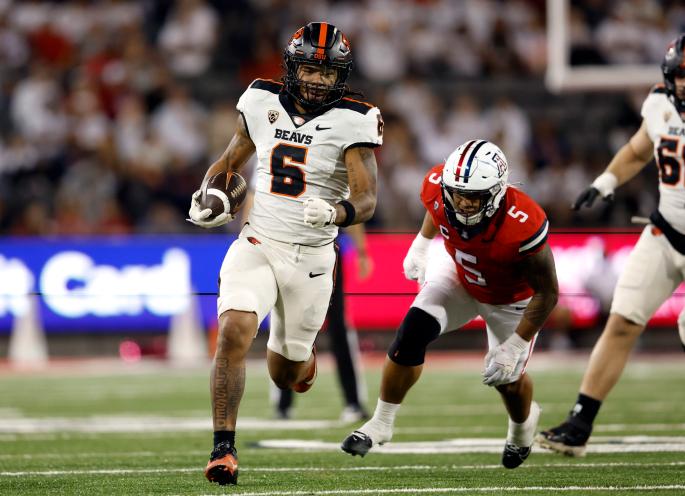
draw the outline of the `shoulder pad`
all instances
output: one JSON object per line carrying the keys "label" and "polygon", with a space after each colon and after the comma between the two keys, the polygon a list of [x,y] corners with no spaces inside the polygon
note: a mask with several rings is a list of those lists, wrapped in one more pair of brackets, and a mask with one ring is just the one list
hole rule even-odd
{"label": "shoulder pad", "polygon": [[374,106],[374,105],[358,100],[351,99],[346,97],[339,101],[336,105],[337,108],[352,110],[360,113],[366,115]]}
{"label": "shoulder pad", "polygon": [[257,79],[253,81],[249,87],[251,89],[259,89],[267,91],[276,94],[280,93],[284,83],[277,82],[272,80],[262,79]]}
{"label": "shoulder pad", "polygon": [[655,85],[650,89],[650,94],[666,94],[666,89],[664,85],[665,84],[660,83]]}

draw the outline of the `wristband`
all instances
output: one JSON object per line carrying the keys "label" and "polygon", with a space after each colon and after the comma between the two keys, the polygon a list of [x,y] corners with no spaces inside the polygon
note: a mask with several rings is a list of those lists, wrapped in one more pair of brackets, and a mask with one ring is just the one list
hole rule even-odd
{"label": "wristband", "polygon": [[608,196],[612,194],[618,183],[618,179],[613,173],[609,172],[605,172],[597,177],[592,184],[592,187],[596,188],[599,191],[603,198]]}
{"label": "wristband", "polygon": [[342,223],[338,224],[341,227],[347,227],[353,224],[356,215],[356,211],[354,207],[350,202],[346,200],[342,200],[337,204],[342,206],[345,211],[346,215],[345,219]]}
{"label": "wristband", "polygon": [[426,251],[428,248],[432,239],[425,237],[420,231],[412,243],[412,247],[420,251]]}

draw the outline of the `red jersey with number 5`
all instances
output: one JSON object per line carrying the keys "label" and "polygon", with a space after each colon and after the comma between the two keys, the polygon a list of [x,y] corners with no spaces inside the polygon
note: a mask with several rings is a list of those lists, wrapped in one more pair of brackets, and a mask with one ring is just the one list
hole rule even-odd
{"label": "red jersey with number 5", "polygon": [[420,198],[436,226],[444,238],[445,247],[456,264],[458,276],[464,288],[478,301],[490,304],[507,304],[522,300],[533,295],[533,291],[521,273],[519,263],[525,258],[541,250],[546,243],[548,231],[548,223],[545,213],[535,201],[519,189],[509,186],[495,214],[489,220],[486,228],[472,235],[472,231],[455,229],[448,221],[444,211],[440,180],[444,164],[432,168],[424,179]]}

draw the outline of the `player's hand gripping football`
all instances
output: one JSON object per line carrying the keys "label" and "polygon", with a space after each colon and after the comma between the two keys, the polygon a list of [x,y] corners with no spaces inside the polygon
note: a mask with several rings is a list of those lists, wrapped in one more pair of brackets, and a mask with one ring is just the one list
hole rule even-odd
{"label": "player's hand gripping football", "polygon": [[426,263],[427,250],[430,244],[430,239],[426,238],[420,233],[419,233],[412,243],[403,261],[403,268],[405,276],[408,280],[416,280],[422,285],[425,279]]}
{"label": "player's hand gripping football", "polygon": [[314,228],[321,228],[333,224],[336,218],[336,211],[335,207],[326,201],[320,198],[309,198],[304,201],[304,222]]}
{"label": "player's hand gripping football", "polygon": [[485,357],[485,369],[483,373],[483,384],[490,386],[497,386],[514,382],[520,377],[514,375],[516,367],[521,355],[526,349],[531,344],[516,333],[515,333],[501,344],[489,351]]}
{"label": "player's hand gripping football", "polygon": [[209,218],[212,214],[212,210],[208,208],[202,209],[200,204],[201,190],[197,190],[192,196],[191,201],[191,206],[189,210],[189,221],[198,226],[205,228],[211,228],[220,226],[229,222],[234,219],[234,216],[228,212],[224,212],[210,219]]}
{"label": "player's hand gripping football", "polygon": [[617,184],[617,179],[615,175],[608,172],[606,172],[596,178],[592,185],[585,189],[576,199],[571,208],[577,211],[584,205],[591,207],[596,199],[600,195],[605,202],[609,202],[613,201],[614,195],[614,190]]}

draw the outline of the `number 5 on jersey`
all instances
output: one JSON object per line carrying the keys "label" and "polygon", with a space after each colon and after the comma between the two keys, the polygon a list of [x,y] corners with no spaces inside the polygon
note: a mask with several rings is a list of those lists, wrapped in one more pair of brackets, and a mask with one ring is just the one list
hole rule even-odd
{"label": "number 5 on jersey", "polygon": [[295,198],[300,196],[306,189],[305,173],[301,166],[305,166],[308,148],[288,144],[280,143],[272,149],[270,164],[272,178],[270,192],[276,194]]}
{"label": "number 5 on jersey", "polygon": [[476,265],[478,261],[476,256],[463,252],[456,248],[455,255],[455,260],[465,271],[465,279],[469,282],[476,285],[483,286],[487,285],[486,281],[483,277],[481,272],[466,264],[465,262]]}

